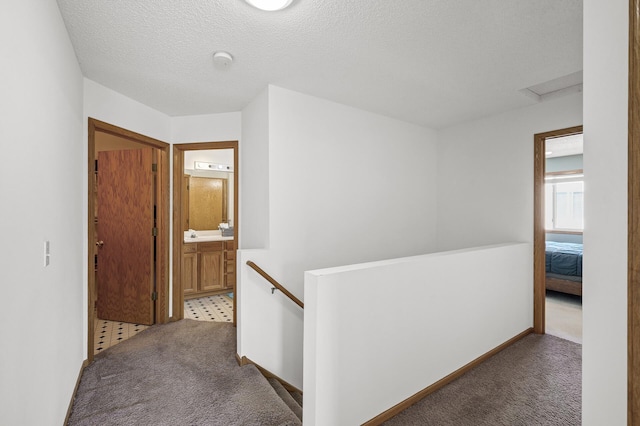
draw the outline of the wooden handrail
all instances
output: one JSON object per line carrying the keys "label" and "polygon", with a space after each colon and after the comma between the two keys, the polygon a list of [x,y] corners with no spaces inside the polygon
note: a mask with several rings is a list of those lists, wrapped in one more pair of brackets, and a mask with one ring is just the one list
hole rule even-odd
{"label": "wooden handrail", "polygon": [[251,261],[247,261],[246,264],[253,269],[270,283],[277,289],[281,291],[285,295],[295,303],[302,308],[304,308],[303,302],[301,301],[291,293],[284,287],[268,274],[253,262]]}

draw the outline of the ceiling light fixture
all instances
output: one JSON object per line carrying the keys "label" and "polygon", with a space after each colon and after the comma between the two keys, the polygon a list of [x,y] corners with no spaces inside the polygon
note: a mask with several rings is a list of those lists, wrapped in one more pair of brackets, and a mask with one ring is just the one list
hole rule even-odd
{"label": "ceiling light fixture", "polygon": [[285,8],[291,4],[293,0],[244,0],[249,4],[259,9],[267,11],[276,11],[281,10]]}

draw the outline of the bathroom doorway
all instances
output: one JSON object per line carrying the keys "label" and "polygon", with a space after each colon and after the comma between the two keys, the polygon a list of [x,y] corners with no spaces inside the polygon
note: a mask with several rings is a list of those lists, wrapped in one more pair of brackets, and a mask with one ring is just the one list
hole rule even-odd
{"label": "bathroom doorway", "polygon": [[[221,320],[236,323],[236,251],[238,247],[238,141],[179,144],[173,145],[173,200],[174,206],[173,229],[173,319],[189,318],[207,320]],[[189,310],[185,316],[185,299]]]}

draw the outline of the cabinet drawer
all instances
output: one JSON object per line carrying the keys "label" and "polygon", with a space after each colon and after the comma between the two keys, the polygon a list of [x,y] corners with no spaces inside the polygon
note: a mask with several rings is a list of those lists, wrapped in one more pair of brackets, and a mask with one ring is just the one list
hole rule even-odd
{"label": "cabinet drawer", "polygon": [[183,244],[183,253],[196,253],[197,251],[197,243],[187,243]]}
{"label": "cabinet drawer", "polygon": [[201,252],[222,251],[224,247],[224,242],[221,242],[215,241],[213,242],[204,242],[198,243],[198,251]]}

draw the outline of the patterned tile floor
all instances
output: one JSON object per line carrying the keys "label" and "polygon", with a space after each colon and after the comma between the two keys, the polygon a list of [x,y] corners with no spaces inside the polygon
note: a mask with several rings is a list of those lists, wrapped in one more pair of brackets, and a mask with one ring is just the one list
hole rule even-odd
{"label": "patterned tile floor", "polygon": [[94,329],[94,355],[109,347],[121,342],[148,328],[146,325],[133,324],[122,322],[118,322],[106,320],[96,319]]}
{"label": "patterned tile floor", "polygon": [[[226,294],[193,299],[185,301],[184,308],[184,318],[195,320],[206,321],[231,322],[233,318],[233,299]],[[150,326],[121,322],[117,322],[106,320],[96,319],[94,330],[94,355],[114,345],[123,341],[148,328]]]}
{"label": "patterned tile floor", "polygon": [[233,299],[226,294],[210,296],[201,298],[188,300],[185,301],[184,314],[184,318],[203,321],[231,322],[233,319]]}

